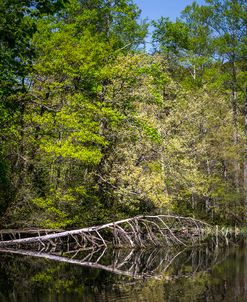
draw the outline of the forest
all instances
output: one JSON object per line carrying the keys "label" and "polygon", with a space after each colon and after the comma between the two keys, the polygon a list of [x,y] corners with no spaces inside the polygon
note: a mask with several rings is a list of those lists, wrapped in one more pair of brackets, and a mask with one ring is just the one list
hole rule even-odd
{"label": "forest", "polygon": [[[195,2],[185,8],[174,22],[165,16],[155,21],[141,20],[141,12],[133,0],[0,0],[0,227],[5,228],[35,227],[69,229],[114,221],[138,215],[150,215],[175,214],[204,220],[212,224],[235,226],[245,226],[247,215],[247,19],[247,5],[245,0],[205,0],[205,5],[199,5]],[[152,25],[151,43],[146,42]]]}

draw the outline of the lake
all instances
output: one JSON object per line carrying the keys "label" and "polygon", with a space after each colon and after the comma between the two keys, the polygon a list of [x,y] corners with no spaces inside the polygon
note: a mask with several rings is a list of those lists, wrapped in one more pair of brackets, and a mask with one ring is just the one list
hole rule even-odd
{"label": "lake", "polygon": [[213,241],[206,245],[192,249],[164,248],[144,250],[90,250],[67,255],[24,255],[12,253],[0,253],[0,301],[7,302],[17,301],[22,302],[94,302],[113,302],[117,301],[134,302],[147,302],[204,301],[211,302],[215,301],[234,302],[247,301],[247,239],[226,247],[216,247]]}

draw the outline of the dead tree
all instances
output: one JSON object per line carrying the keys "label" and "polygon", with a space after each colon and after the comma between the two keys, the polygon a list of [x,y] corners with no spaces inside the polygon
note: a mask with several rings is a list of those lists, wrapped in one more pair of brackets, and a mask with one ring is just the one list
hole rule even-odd
{"label": "dead tree", "polygon": [[15,239],[4,241],[0,241],[0,247],[5,248],[13,248],[34,250],[44,252],[71,251],[79,249],[95,249],[110,246],[118,248],[123,247],[146,247],[151,245],[156,246],[172,246],[176,245],[187,246],[199,243],[207,236],[208,232],[211,228],[209,224],[193,218],[187,217],[183,217],[172,215],[160,215],[156,216],[139,216],[102,225],[89,227],[76,230],[67,231],[19,239]]}

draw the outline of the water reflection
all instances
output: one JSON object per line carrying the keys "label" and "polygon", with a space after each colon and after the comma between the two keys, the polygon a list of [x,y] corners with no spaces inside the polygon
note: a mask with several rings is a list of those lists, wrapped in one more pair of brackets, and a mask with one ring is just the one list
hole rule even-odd
{"label": "water reflection", "polygon": [[168,270],[169,272],[168,276],[172,278],[174,274],[181,277],[181,270],[186,264],[190,265],[183,272],[183,274],[191,274],[200,271],[204,271],[209,267],[218,262],[223,260],[228,249],[224,249],[224,256],[221,250],[220,257],[219,256],[219,249],[215,247],[214,243],[192,249],[185,248],[181,250],[177,247],[171,247],[148,249],[99,249],[79,250],[68,253],[45,253],[22,250],[9,249],[0,251],[14,255],[21,255],[48,259],[70,264],[79,265],[84,267],[88,267],[92,269],[99,269],[123,276],[131,277],[134,279],[144,279],[154,277],[157,279],[162,279]]}
{"label": "water reflection", "polygon": [[85,251],[67,255],[63,254],[56,255],[42,254],[18,255],[13,252],[0,254],[0,300],[9,302],[16,301],[20,302],[37,301],[56,301],[60,302],[73,301],[77,302],[108,301],[149,301],[154,302],[173,301],[247,301],[247,245],[243,244],[229,248],[216,249],[213,243],[206,246],[189,250],[164,249],[142,250],[111,250]]}

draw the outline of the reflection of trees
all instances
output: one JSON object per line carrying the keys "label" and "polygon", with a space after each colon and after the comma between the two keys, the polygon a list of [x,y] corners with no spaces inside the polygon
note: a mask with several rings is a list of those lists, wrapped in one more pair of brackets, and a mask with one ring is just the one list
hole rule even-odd
{"label": "reflection of trees", "polygon": [[[190,278],[183,277],[176,280],[173,279],[170,283],[163,284],[163,301],[179,302],[196,301],[205,301],[212,302],[216,301],[221,302],[246,301],[246,294],[245,290],[246,278],[246,271],[247,267],[246,265],[247,247],[246,242],[243,246],[242,242],[234,248],[228,250],[229,255],[220,265],[212,265],[206,270],[190,275]],[[220,259],[222,255],[219,251],[218,254],[218,259]]]}
{"label": "reflection of trees", "polygon": [[[244,267],[244,249],[215,248],[215,243],[211,242],[206,246],[202,246],[197,248],[180,251],[176,248],[144,250],[119,249],[117,250],[103,249],[83,251],[79,250],[73,253],[55,254],[39,254],[24,256],[27,252],[23,250],[23,255],[11,255],[12,252],[0,254],[0,293],[0,301],[4,301],[3,296],[15,295],[17,299],[11,298],[7,299],[8,302],[13,301],[23,302],[52,301],[65,302],[69,301],[78,302],[107,301],[116,301],[118,297],[125,297],[125,302],[140,301],[180,301],[224,301],[231,302],[232,297],[243,294],[245,282]],[[60,294],[61,298],[54,298],[56,293]],[[73,292],[73,299],[71,297],[69,292]],[[240,293],[237,292],[240,287]],[[226,300],[229,295],[230,299]],[[227,257],[230,253],[231,257]],[[35,292],[35,296],[31,295]]]}
{"label": "reflection of trees", "polygon": [[199,271],[204,271],[214,264],[222,260],[222,253],[219,258],[219,249],[209,245],[198,248],[178,250],[176,247],[163,249],[159,248],[153,249],[100,249],[80,250],[68,253],[52,254],[21,250],[7,250],[8,253],[35,257],[58,261],[64,263],[78,265],[89,268],[100,269],[119,275],[131,277],[135,279],[144,279],[154,277],[161,279],[164,274],[168,272],[171,278],[175,275],[181,276],[193,274]]}

